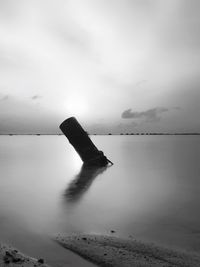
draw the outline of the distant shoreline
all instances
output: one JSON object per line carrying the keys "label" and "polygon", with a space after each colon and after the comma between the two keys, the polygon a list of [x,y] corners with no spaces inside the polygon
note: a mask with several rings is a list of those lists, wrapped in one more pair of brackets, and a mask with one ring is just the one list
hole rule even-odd
{"label": "distant shoreline", "polygon": [[[101,134],[89,133],[90,136],[121,136],[125,136],[129,135],[134,136],[138,136],[143,135],[141,136],[148,135],[146,136],[153,135],[200,135],[200,133],[126,133],[114,134],[110,133],[106,134]],[[7,134],[0,134],[0,136],[61,136],[64,134],[45,134],[35,133],[31,134],[27,133],[28,134],[21,134],[9,133]]]}

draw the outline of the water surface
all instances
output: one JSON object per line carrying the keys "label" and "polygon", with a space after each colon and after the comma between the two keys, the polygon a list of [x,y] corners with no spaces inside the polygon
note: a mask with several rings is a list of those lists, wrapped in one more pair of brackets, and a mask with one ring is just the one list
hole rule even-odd
{"label": "water surface", "polygon": [[30,255],[37,257],[46,257],[47,261],[56,267],[58,262],[60,267],[63,263],[63,259],[59,261],[67,253],[50,239],[52,234],[60,232],[70,233],[74,232],[79,233],[108,233],[112,230],[116,231],[115,235],[124,236],[132,236],[139,239],[157,242],[172,247],[180,247],[187,250],[200,252],[200,216],[199,212],[200,196],[200,136],[91,136],[94,142],[115,164],[108,168],[86,170],[82,168],[82,164],[77,154],[64,136],[0,136],[0,143],[0,232],[1,240],[14,245]]}

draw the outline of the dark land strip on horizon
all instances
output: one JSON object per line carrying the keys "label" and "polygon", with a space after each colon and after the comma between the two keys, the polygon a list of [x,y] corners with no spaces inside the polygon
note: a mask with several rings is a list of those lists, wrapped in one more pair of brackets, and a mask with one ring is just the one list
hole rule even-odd
{"label": "dark land strip on horizon", "polygon": [[[138,135],[157,135],[200,135],[200,133],[195,133],[197,132],[191,133],[193,132],[185,133],[153,133],[146,133],[143,132],[139,133],[120,133],[118,134],[114,133],[102,134],[92,133],[88,133],[89,135],[104,136],[112,136],[112,135],[117,136],[121,136],[134,135],[132,136]],[[27,133],[23,134],[19,133],[10,133],[6,134],[0,134],[0,136],[28,136],[26,135],[35,136],[48,136],[50,135],[61,136],[64,134],[60,133],[56,134],[40,133]]]}

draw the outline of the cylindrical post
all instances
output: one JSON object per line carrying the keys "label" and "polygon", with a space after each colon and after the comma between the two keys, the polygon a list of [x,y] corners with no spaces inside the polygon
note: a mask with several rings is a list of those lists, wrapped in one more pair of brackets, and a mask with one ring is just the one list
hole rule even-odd
{"label": "cylindrical post", "polygon": [[107,165],[110,161],[104,156],[103,152],[98,150],[91,140],[88,135],[84,130],[76,119],[75,117],[71,117],[67,119],[59,126],[61,130],[68,139],[71,144],[75,149],[84,163],[88,164],[101,165]]}

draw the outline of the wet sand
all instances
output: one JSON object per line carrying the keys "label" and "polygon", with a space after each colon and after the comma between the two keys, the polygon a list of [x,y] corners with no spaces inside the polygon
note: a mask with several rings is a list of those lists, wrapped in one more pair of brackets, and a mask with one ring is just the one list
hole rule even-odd
{"label": "wet sand", "polygon": [[[49,238],[48,242],[38,243],[36,238],[31,239],[29,235],[29,242],[33,243],[33,247],[20,246],[20,243],[18,244],[19,246],[11,246],[12,242],[7,243],[1,242],[0,245],[0,267],[10,266],[37,267],[37,266],[44,267],[50,266],[53,267],[96,267],[93,263],[86,260],[75,253],[62,247],[50,237]],[[42,262],[47,263],[42,265]]]}
{"label": "wet sand", "polygon": [[132,239],[125,239],[113,236],[96,235],[92,234],[77,235],[60,235],[56,236],[56,241],[64,247],[95,263],[100,266],[119,267],[132,267],[130,266],[139,267],[173,267],[171,266],[180,267],[200,267],[200,255],[184,251],[173,250],[168,248],[161,247],[151,243],[146,243],[142,242]]}
{"label": "wet sand", "polygon": [[44,259],[36,259],[25,255],[20,252],[16,249],[12,247],[6,245],[0,244],[0,267],[4,267],[7,265],[10,267],[20,266],[27,267],[47,267],[50,265],[45,264]]}

